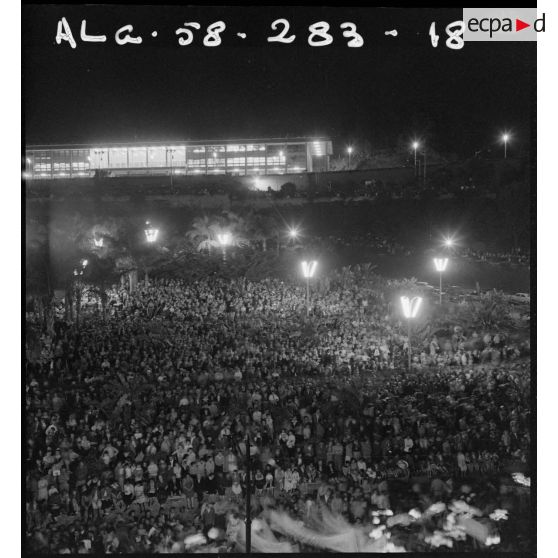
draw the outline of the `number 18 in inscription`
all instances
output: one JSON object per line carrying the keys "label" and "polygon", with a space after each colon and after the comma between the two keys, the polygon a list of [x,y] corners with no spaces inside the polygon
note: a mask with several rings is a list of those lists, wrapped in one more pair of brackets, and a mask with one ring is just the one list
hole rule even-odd
{"label": "number 18 in inscription", "polygon": [[[446,46],[451,49],[456,50],[462,49],[464,45],[464,41],[462,37],[464,30],[464,22],[460,20],[451,23],[446,26],[445,30],[448,37],[446,41]],[[432,22],[430,26],[429,33],[431,40],[431,44],[435,49],[438,45],[439,37],[436,33],[436,22]]]}

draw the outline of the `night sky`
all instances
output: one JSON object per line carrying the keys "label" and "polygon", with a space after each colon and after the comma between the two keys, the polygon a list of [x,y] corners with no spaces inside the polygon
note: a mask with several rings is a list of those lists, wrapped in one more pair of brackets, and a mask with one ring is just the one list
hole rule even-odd
{"label": "night sky", "polygon": [[[27,144],[92,143],[126,141],[245,138],[326,135],[334,139],[334,147],[359,139],[367,139],[376,148],[392,147],[415,136],[427,137],[430,145],[441,151],[469,155],[475,150],[492,146],[505,128],[511,131],[518,143],[529,144],[535,99],[536,47],[533,43],[469,43],[461,50],[451,50],[445,46],[445,25],[462,17],[462,10],[314,8],[210,8],[175,6],[23,6],[24,133]],[[310,47],[307,42],[309,24],[322,20],[329,22],[334,41],[329,47]],[[293,44],[267,43],[266,37],[278,34],[269,25],[280,17],[288,19],[296,38]],[[221,45],[212,48],[201,45],[208,25],[219,19],[226,23]],[[365,41],[363,48],[348,48],[339,26],[344,21],[354,22]],[[192,20],[202,24],[191,46],[179,46],[175,30]],[[142,35],[143,44],[118,46],[113,37],[117,29],[128,23],[134,26],[133,36]],[[67,42],[56,45],[57,22],[63,15],[68,20],[78,47],[73,50]],[[79,37],[82,18],[87,20],[87,34],[106,34],[106,43],[83,43]],[[431,22],[436,21],[441,44],[432,48],[428,32]],[[385,30],[398,29],[398,38],[384,36]],[[246,40],[238,37],[237,32],[247,33]]]}

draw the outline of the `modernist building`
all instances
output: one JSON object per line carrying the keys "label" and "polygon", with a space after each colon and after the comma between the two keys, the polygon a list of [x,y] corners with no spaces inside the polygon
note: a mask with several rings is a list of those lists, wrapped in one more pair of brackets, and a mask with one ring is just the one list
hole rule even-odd
{"label": "modernist building", "polygon": [[24,176],[28,179],[42,179],[92,177],[100,172],[105,176],[193,175],[272,175],[327,171],[329,167],[329,157],[332,153],[332,142],[323,138],[297,138],[291,139],[234,140],[228,141],[193,141],[169,143],[115,144],[52,146],[27,146]]}

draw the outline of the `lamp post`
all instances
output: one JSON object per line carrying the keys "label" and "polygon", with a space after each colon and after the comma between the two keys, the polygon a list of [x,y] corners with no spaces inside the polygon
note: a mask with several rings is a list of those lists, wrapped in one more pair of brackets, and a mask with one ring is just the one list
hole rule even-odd
{"label": "lamp post", "polygon": [[304,261],[301,263],[303,274],[306,280],[306,312],[307,316],[309,315],[310,305],[310,293],[309,280],[313,277],[316,270],[317,264],[318,262],[314,260],[310,261]]}
{"label": "lamp post", "polygon": [[416,141],[414,141],[412,145],[414,152],[414,162],[415,174],[415,178],[417,175],[417,150],[420,144]]}
{"label": "lamp post", "polygon": [[218,241],[222,248],[223,252],[223,262],[226,263],[226,250],[227,246],[231,244],[232,238],[231,234],[227,232],[225,233],[219,233],[217,236]]}
{"label": "lamp post", "polygon": [[159,230],[155,228],[151,225],[150,221],[146,221],[146,227],[144,231],[146,238],[147,242],[151,244],[155,242],[157,238]]}
{"label": "lamp post", "polygon": [[294,241],[298,238],[299,234],[299,233],[298,229],[294,227],[290,227],[288,231],[288,235],[290,240],[294,243]]}
{"label": "lamp post", "polygon": [[443,238],[442,244],[443,248],[443,253],[451,255],[451,254],[455,254],[456,250],[456,244],[455,237],[450,237],[448,236]]}
{"label": "lamp post", "polygon": [[[149,244],[153,244],[156,240],[159,232],[159,230],[155,228],[151,225],[149,221],[146,221],[146,227],[144,231],[146,239]],[[145,281],[148,285],[149,278],[147,265],[145,271]]]}
{"label": "lamp post", "polygon": [[434,264],[436,269],[439,273],[439,301],[440,307],[442,304],[442,273],[446,270],[448,262],[448,258],[434,258]]}
{"label": "lamp post", "polygon": [[410,299],[406,296],[402,296],[400,300],[405,318],[407,319],[408,329],[408,368],[410,372],[412,363],[411,331],[411,319],[413,319],[417,316],[420,306],[422,302],[422,297],[417,296]]}
{"label": "lamp post", "polygon": [[82,284],[81,279],[88,264],[88,260],[83,258],[80,262],[80,266],[75,268],[73,271],[74,279],[74,285],[76,296],[76,325],[79,330],[80,324],[81,299],[82,297]]}
{"label": "lamp post", "polygon": [[347,149],[348,156],[349,158],[348,163],[349,171],[351,168],[351,156],[353,151],[353,147],[351,146],[350,145]]}
{"label": "lamp post", "polygon": [[504,143],[504,157],[506,160],[507,156],[507,145],[509,138],[510,137],[508,133],[504,133],[502,137],[502,139]]}

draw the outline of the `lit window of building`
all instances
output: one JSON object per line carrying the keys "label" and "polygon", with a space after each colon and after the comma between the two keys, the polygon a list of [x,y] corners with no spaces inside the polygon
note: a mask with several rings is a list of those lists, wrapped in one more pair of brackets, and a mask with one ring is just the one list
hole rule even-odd
{"label": "lit window of building", "polygon": [[145,145],[127,144],[113,145],[101,144],[93,146],[30,146],[26,149],[25,170],[30,179],[45,179],[61,177],[91,177],[103,170],[106,176],[151,176],[177,174],[232,174],[239,175],[301,173],[316,170],[328,170],[328,161],[332,151],[331,141],[324,139],[302,139],[248,141],[244,140],[212,142],[153,143]]}

